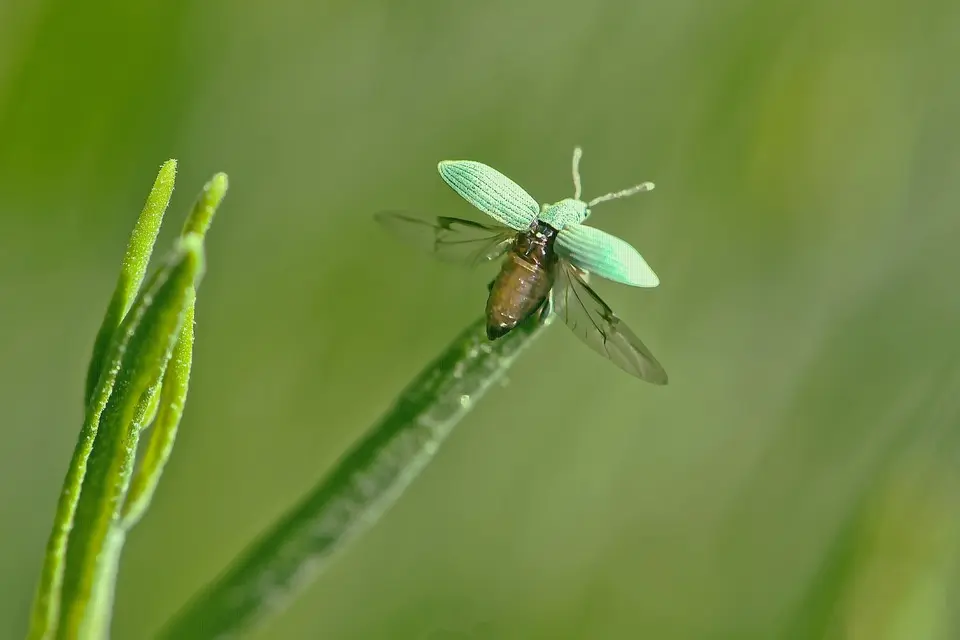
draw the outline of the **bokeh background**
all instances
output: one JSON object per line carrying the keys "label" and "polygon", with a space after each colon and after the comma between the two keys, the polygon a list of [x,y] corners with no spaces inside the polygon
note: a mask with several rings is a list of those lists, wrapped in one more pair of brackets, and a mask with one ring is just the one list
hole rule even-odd
{"label": "bokeh background", "polygon": [[310,488],[384,410],[408,380],[480,312],[492,272],[451,269],[388,238],[371,220],[372,211],[392,206],[450,215],[471,215],[435,172],[440,159],[467,158],[493,164],[543,201],[571,196],[570,152],[581,143],[587,197],[651,179],[656,191],[597,209],[592,222],[635,243],[663,280],[659,289],[640,291],[601,282],[597,289],[667,366],[670,387],[646,386],[594,355],[558,324],[521,359],[509,379],[472,413],[396,508],[254,638],[463,640],[490,639],[943,639],[960,637],[960,333],[960,79],[960,6],[952,0],[732,0],[397,2],[3,0],[0,14],[0,638],[21,638],[56,500],[80,424],[84,369],[130,230],[162,160],[180,159],[177,187],[159,247],[168,248],[199,188],[216,170],[230,174],[230,190],[208,239],[208,274],[200,291],[194,378],[179,441],[152,508],[127,544],[113,632],[119,640],[147,638],[194,592]]}

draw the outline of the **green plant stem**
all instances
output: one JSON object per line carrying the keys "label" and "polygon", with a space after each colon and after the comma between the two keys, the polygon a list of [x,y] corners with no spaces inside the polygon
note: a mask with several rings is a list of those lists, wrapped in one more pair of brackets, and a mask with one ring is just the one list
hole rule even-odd
{"label": "green plant stem", "polygon": [[[141,291],[142,283],[174,185],[176,160],[169,160],[161,168],[128,242],[117,284],[97,336],[87,374],[83,424],[60,496],[31,613],[28,640],[99,638],[108,636],[117,570],[126,533],[138,521],[149,504],[173,445],[185,401],[191,365],[196,287],[203,270],[203,238],[227,189],[227,175],[218,172],[205,186],[188,217],[175,251]],[[157,417],[158,426],[151,435],[144,463],[130,488],[140,431]]]}
{"label": "green plant stem", "polygon": [[61,590],[64,579],[68,539],[74,527],[75,513],[101,415],[112,393],[120,364],[120,358],[130,336],[120,332],[121,324],[134,302],[145,274],[156,237],[173,190],[177,164],[175,160],[169,160],[162,165],[128,242],[117,283],[93,347],[84,390],[84,423],[68,469],[57,507],[31,614],[29,638],[33,640],[49,638],[56,628],[61,606]]}
{"label": "green plant stem", "polygon": [[242,554],[239,559],[180,612],[160,634],[160,638],[182,640],[235,637],[281,606],[309,582],[344,544],[374,524],[395,501],[432,458],[454,426],[496,382],[502,380],[520,352],[554,320],[552,314],[543,322],[533,319],[493,343],[486,340],[484,318],[473,323],[407,387],[387,414],[297,506]]}
{"label": "green plant stem", "polygon": [[173,254],[142,291],[122,324],[111,350],[114,355],[110,360],[120,362],[111,392],[98,419],[99,423],[76,508],[73,528],[66,551],[66,565],[62,586],[60,620],[56,630],[58,639],[105,637],[109,626],[113,587],[123,537],[113,535],[133,469],[140,429],[176,343],[196,283],[203,273],[203,247],[201,238],[195,235],[181,241]]}

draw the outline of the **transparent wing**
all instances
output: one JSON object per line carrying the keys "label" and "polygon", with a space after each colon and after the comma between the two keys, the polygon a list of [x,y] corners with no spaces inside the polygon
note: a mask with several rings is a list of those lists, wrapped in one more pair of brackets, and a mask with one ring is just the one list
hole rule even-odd
{"label": "transparent wing", "polygon": [[450,217],[438,217],[432,218],[420,217],[401,211],[382,211],[375,214],[375,219],[395,236],[430,253],[444,261],[474,266],[494,260],[504,254],[511,246],[517,234],[513,230],[497,225],[483,224],[468,220]]}
{"label": "transparent wing", "polygon": [[641,256],[630,244],[612,235],[595,228],[581,224],[565,226],[558,234],[556,244],[558,253],[576,266],[596,275],[612,281],[639,287],[655,287],[659,285],[658,277]]}
{"label": "transparent wing", "polygon": [[540,213],[540,205],[525,190],[503,174],[488,166],[474,161],[448,161],[438,163],[438,170],[444,181],[468,202],[503,225],[519,231],[526,230]]}
{"label": "transparent wing", "polygon": [[553,310],[584,343],[628,373],[654,384],[667,385],[668,378],[664,369],[645,345],[586,283],[576,268],[564,260],[560,260],[557,267],[557,276],[552,295]]}

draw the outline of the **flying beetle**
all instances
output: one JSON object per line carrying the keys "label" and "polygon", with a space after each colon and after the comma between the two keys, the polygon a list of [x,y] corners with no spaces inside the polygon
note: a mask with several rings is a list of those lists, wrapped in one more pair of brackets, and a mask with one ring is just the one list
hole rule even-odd
{"label": "flying beetle", "polygon": [[378,222],[394,234],[425,249],[441,260],[476,266],[505,256],[499,273],[490,284],[486,310],[488,338],[495,341],[535,313],[541,318],[554,311],[586,345],[632,375],[660,386],[667,383],[667,373],[640,339],[633,333],[586,282],[591,273],[608,280],[632,286],[649,288],[659,286],[659,279],[638,252],[625,241],[584,223],[595,205],[653,189],[653,183],[646,182],[587,201],[581,200],[582,186],[579,170],[582,149],[574,148],[572,167],[575,196],[542,206],[519,185],[491,167],[475,161],[441,161],[437,167],[443,180],[464,199],[494,220],[496,224],[485,224],[453,217],[420,218],[401,211],[383,211],[374,215]]}

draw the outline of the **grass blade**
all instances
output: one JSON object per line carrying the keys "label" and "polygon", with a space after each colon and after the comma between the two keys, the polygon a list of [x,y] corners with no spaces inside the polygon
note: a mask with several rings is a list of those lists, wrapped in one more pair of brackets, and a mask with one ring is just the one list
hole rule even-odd
{"label": "grass blade", "polygon": [[87,405],[91,400],[103,368],[107,350],[118,327],[133,303],[145,274],[162,221],[174,188],[177,165],[176,160],[170,159],[162,165],[149,195],[129,239],[117,284],[95,341],[86,379],[84,400]]}
{"label": "grass blade", "polygon": [[473,323],[407,387],[388,414],[362,439],[308,495],[167,625],[159,637],[180,640],[236,637],[296,594],[345,543],[374,524],[429,462],[450,431],[491,386],[502,379],[518,355],[553,319],[553,314],[543,323],[527,322],[494,343],[486,341],[484,318]]}

